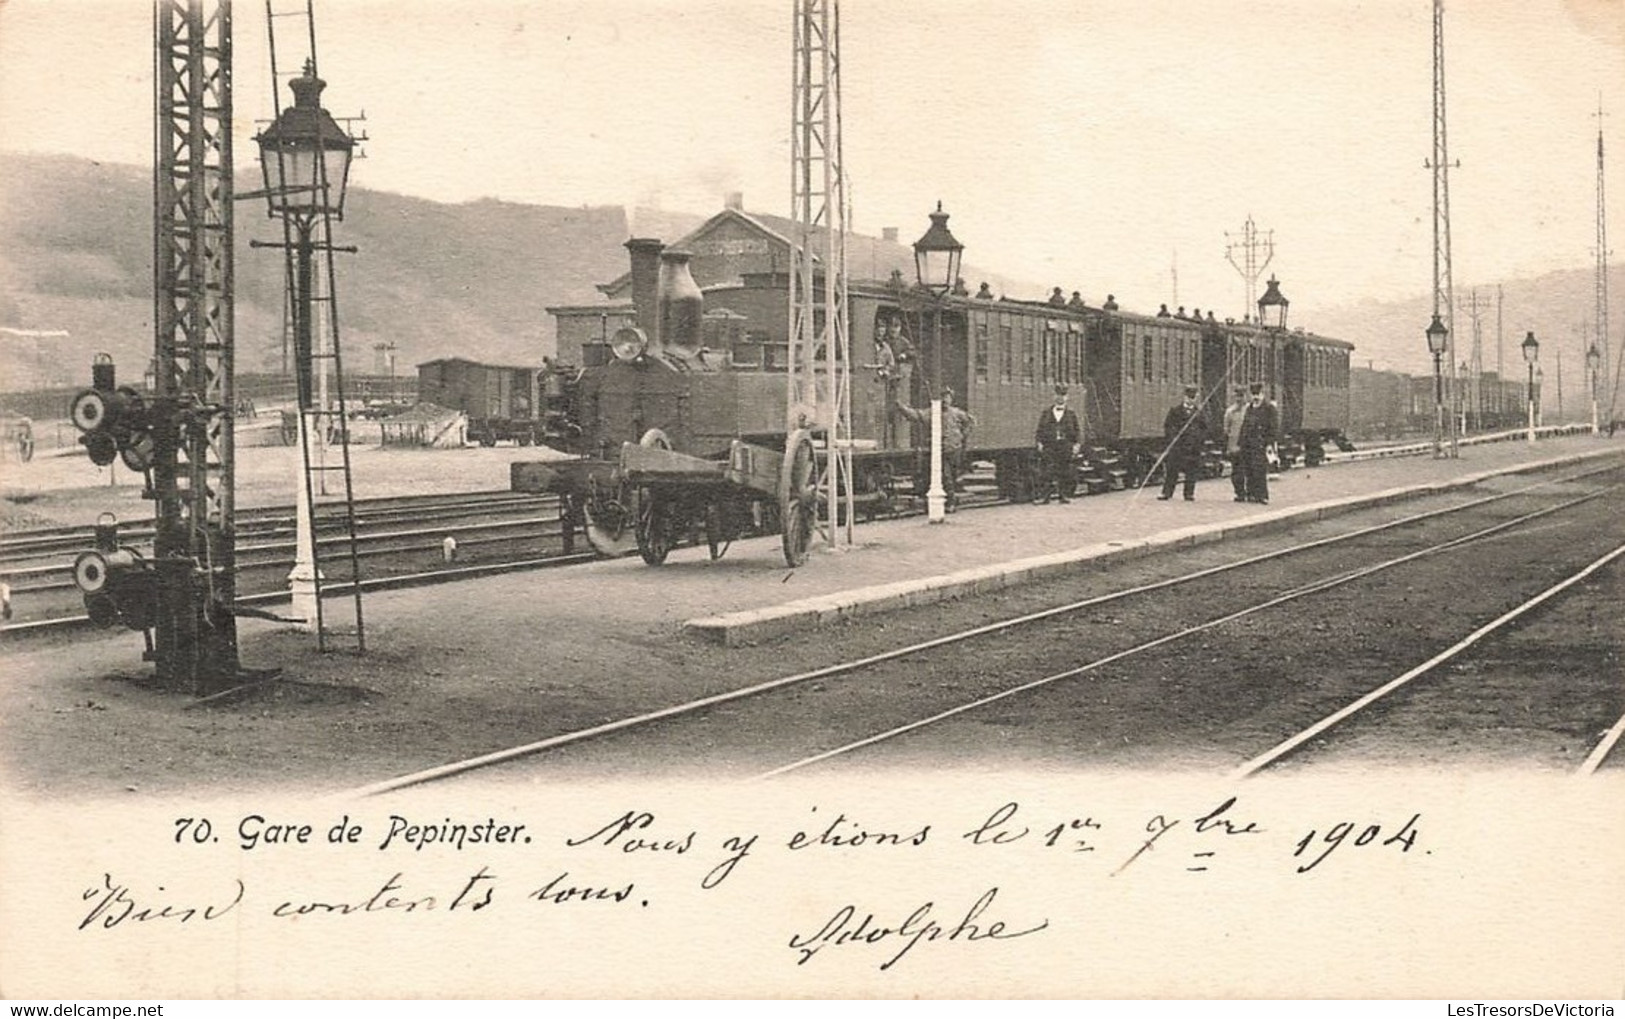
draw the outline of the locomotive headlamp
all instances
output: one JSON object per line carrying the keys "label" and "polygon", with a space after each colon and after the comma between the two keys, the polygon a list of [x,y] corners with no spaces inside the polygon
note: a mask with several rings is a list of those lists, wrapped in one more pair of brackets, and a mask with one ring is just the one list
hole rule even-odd
{"label": "locomotive headlamp", "polygon": [[348,170],[355,143],[320,105],[319,98],[327,83],[316,76],[312,62],[307,61],[302,76],[288,82],[296,101],[255,139],[260,148],[266,195],[271,215],[312,216],[326,212],[342,219]]}
{"label": "locomotive headlamp", "polygon": [[948,293],[959,278],[963,245],[957,241],[947,227],[948,214],[944,212],[939,201],[935,212],[929,214],[931,225],[923,236],[914,243],[917,277],[918,283],[940,295]]}
{"label": "locomotive headlamp", "polygon": [[636,327],[623,327],[617,331],[611,341],[611,349],[616,357],[623,362],[633,362],[643,356],[648,346],[648,339],[644,331]]}
{"label": "locomotive headlamp", "polygon": [[1439,315],[1435,314],[1425,333],[1429,352],[1436,357],[1442,355],[1446,348],[1448,332]]}

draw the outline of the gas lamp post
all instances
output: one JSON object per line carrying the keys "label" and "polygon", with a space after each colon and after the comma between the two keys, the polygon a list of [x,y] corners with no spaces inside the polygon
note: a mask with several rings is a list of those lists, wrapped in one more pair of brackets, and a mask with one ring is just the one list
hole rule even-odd
{"label": "gas lamp post", "polygon": [[943,483],[942,408],[943,377],[942,304],[958,279],[963,248],[947,228],[948,214],[943,211],[940,200],[935,212],[928,214],[932,224],[914,245],[917,282],[933,297],[933,336],[931,370],[930,439],[930,486],[927,493],[928,522],[941,524],[945,519],[946,493]]}
{"label": "gas lamp post", "polygon": [[1600,352],[1594,343],[1587,351],[1585,361],[1590,381],[1591,432],[1593,436],[1599,435],[1598,384],[1598,377],[1600,370]]}
{"label": "gas lamp post", "polygon": [[1431,322],[1425,332],[1428,348],[1432,356],[1435,382],[1435,408],[1433,446],[1435,459],[1442,458],[1444,454],[1442,445],[1443,423],[1443,390],[1441,361],[1447,346],[1448,330],[1438,314],[1434,314]]}
{"label": "gas lamp post", "polygon": [[1539,344],[1532,331],[1528,331],[1521,345],[1522,353],[1527,366],[1528,377],[1526,401],[1527,405],[1527,441],[1531,444],[1536,442],[1535,390],[1536,371],[1539,353]]}
{"label": "gas lamp post", "polygon": [[[289,579],[294,615],[306,619],[313,630],[318,616],[313,510],[304,460],[314,431],[319,442],[324,430],[319,426],[328,408],[327,372],[324,364],[313,394],[314,322],[313,260],[316,244],[312,236],[318,223],[342,218],[348,170],[355,143],[320,105],[320,95],[326,84],[308,61],[301,76],[288,82],[296,101],[255,139],[259,147],[269,216],[283,219],[292,234],[288,256],[293,263],[294,350],[298,408],[298,441],[301,454],[296,460],[296,557]],[[321,243],[330,243],[324,229]]]}

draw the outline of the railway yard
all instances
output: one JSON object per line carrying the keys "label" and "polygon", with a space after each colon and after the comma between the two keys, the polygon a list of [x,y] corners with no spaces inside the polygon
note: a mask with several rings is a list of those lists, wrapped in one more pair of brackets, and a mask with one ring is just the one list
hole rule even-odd
{"label": "railway yard", "polygon": [[[386,792],[414,784],[549,781],[566,777],[838,775],[851,768],[1188,772],[1224,775],[1419,766],[1583,772],[1619,769],[1621,627],[1617,618],[1625,449],[1607,440],[1576,436],[1468,447],[1457,461],[1415,456],[1343,462],[1281,474],[1268,507],[1232,502],[1228,480],[1206,480],[1195,503],[1158,503],[1151,492],[1120,491],[1056,506],[971,505],[937,528],[912,515],[857,526],[854,545],[787,570],[774,537],[747,539],[713,561],[703,544],[674,550],[666,564],[560,557],[556,503],[498,492],[501,450],[450,451],[461,463],[398,454],[390,465],[412,474],[360,490],[390,493],[360,506],[364,538],[399,588],[367,594],[368,654],[317,654],[313,638],[267,620],[240,620],[243,664],[282,670],[274,681],[208,702],[153,690],[135,632],[28,626],[45,593],[61,536],[40,535],[35,581],[12,580],[16,612],[1,703],[5,767],[21,792],[113,795],[290,788]],[[243,514],[239,589],[273,599],[286,523],[273,505]],[[406,586],[402,577],[451,567],[496,575]],[[464,534],[462,563],[436,562],[447,534]]]}

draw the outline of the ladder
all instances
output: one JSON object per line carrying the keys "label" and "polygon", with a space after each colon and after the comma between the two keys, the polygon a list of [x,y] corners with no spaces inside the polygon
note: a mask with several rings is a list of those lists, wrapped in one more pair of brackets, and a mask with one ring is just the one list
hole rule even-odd
{"label": "ladder", "polygon": [[[312,180],[290,180],[298,171],[283,165],[277,178],[289,189],[306,188],[323,197],[308,216],[282,215],[286,272],[283,328],[294,333],[299,416],[300,500],[310,516],[308,557],[314,569],[315,609],[314,627],[322,653],[347,645],[357,653],[365,653],[365,633],[354,493],[334,260],[333,253],[357,250],[333,244],[333,222],[343,217],[326,198],[345,183],[328,180],[326,159],[311,160]],[[278,12],[266,1],[274,111],[279,109],[281,84],[298,76],[319,77],[313,0],[305,0],[303,7]],[[327,594],[348,590],[349,618],[334,618]],[[278,52],[278,22],[294,24],[285,52]],[[343,130],[358,142],[366,136],[357,136],[346,117]],[[289,50],[296,59],[284,70]],[[324,538],[322,534],[337,529],[338,537]]]}

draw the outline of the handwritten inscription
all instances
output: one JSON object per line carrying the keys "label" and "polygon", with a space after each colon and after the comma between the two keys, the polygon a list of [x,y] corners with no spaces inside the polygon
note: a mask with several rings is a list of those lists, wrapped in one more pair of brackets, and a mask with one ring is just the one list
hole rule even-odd
{"label": "handwritten inscription", "polygon": [[827,946],[878,947],[888,954],[877,968],[883,971],[890,969],[923,942],[934,942],[939,940],[972,942],[1016,939],[1048,929],[1048,918],[1029,926],[1013,930],[1004,920],[983,920],[983,916],[992,906],[1000,890],[996,887],[988,890],[950,927],[943,927],[933,916],[937,903],[929,901],[915,908],[896,926],[889,926],[876,919],[874,912],[865,910],[860,917],[858,907],[850,904],[842,906],[815,931],[791,936],[788,946],[797,954],[796,965],[804,965]]}
{"label": "handwritten inscription", "polygon": [[[1210,880],[1243,860],[1249,876],[1272,868],[1289,882],[1321,870],[1428,856],[1420,811],[1393,818],[1320,818],[1312,825],[1285,824],[1276,814],[1268,825],[1236,795],[1169,810],[1089,809],[1089,804],[1035,806],[1015,800],[937,817],[865,817],[854,811],[809,805],[797,818],[755,830],[710,831],[680,814],[621,805],[567,825],[493,816],[421,818],[402,813],[303,817],[254,812],[224,822],[200,816],[175,818],[169,840],[184,854],[238,853],[260,857],[327,851],[353,858],[430,860],[416,871],[390,865],[373,874],[311,869],[275,887],[256,888],[252,869],[210,891],[177,894],[158,881],[144,883],[108,874],[81,891],[78,930],[113,933],[158,923],[193,929],[230,914],[319,923],[418,923],[423,915],[495,918],[536,911],[605,915],[656,909],[677,890],[739,909],[740,897],[716,890],[759,868],[781,880],[786,866],[806,875],[811,890],[834,874],[903,863],[904,884],[883,886],[883,899],[840,901],[786,918],[761,917],[797,967],[833,959],[888,971],[917,954],[973,945],[983,951],[1063,925],[1067,919],[1009,907],[1011,881],[1029,877],[1036,857],[1065,861],[1067,879],[1145,882],[1176,874],[1183,880]],[[980,876],[976,889],[958,893],[909,883],[935,873],[939,864],[958,881],[968,865]],[[447,874],[444,861],[476,855],[466,866]],[[804,911],[811,900],[805,892],[784,901]],[[684,915],[694,907],[685,897],[676,908]]]}
{"label": "handwritten inscription", "polygon": [[182,924],[194,921],[205,922],[215,920],[232,912],[242,901],[245,891],[243,881],[234,881],[235,892],[213,900],[182,903],[171,901],[163,886],[156,886],[151,893],[137,893],[128,885],[114,880],[111,874],[104,874],[100,885],[84,890],[82,900],[95,903],[78,924],[78,929],[112,929],[127,923],[142,924],[157,921],[171,921]]}

